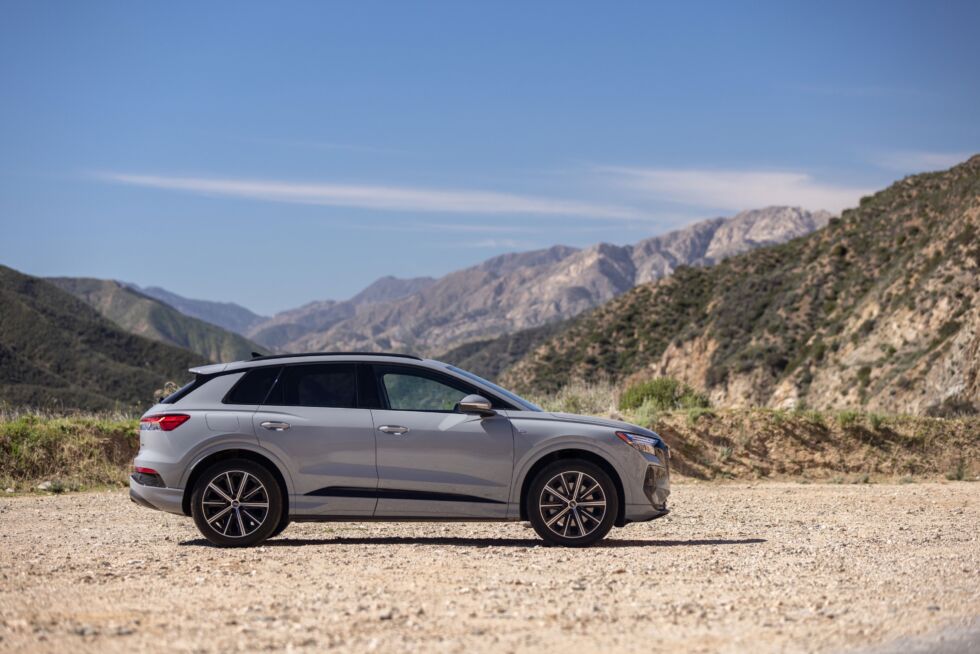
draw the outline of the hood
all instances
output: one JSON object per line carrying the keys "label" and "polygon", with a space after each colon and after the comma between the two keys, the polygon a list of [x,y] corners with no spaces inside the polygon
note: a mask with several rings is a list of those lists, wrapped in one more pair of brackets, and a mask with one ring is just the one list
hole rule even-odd
{"label": "hood", "polygon": [[655,434],[650,430],[625,422],[596,417],[565,413],[551,413],[545,415],[550,415],[555,419],[567,422],[592,425],[602,427],[606,427],[611,429],[643,434]]}

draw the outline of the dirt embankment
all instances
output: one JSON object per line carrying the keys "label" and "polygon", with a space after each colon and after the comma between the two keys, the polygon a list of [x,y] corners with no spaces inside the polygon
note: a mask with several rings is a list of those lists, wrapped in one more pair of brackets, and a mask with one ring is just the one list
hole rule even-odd
{"label": "dirt embankment", "polygon": [[980,474],[980,418],[944,419],[904,416],[887,416],[849,412],[792,412],[758,409],[740,410],[693,410],[662,414],[652,424],[653,429],[662,435],[672,448],[672,465],[679,474],[700,479],[730,479],[795,478],[830,481],[855,482],[886,478],[911,480],[919,478],[977,479]]}
{"label": "dirt embankment", "polygon": [[231,550],[208,547],[188,519],[142,509],[129,502],[124,491],[0,498],[0,652],[251,651],[259,650],[473,652],[592,651],[615,652],[836,652],[862,649],[963,624],[980,613],[980,486],[969,482],[882,485],[688,483],[675,487],[670,517],[614,531],[599,547],[579,551],[545,547],[521,524],[301,524],[257,549]]}

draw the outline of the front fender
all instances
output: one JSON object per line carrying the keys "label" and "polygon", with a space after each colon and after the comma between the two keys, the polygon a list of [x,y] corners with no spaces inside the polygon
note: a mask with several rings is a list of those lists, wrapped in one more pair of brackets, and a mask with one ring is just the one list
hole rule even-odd
{"label": "front fender", "polygon": [[525,451],[519,452],[515,447],[515,473],[510,493],[510,505],[519,507],[521,500],[521,491],[529,473],[533,466],[544,457],[563,450],[575,450],[584,451],[602,458],[614,469],[622,482],[626,493],[630,492],[627,487],[628,477],[624,472],[622,462],[618,460],[619,453],[600,439],[581,436],[567,435],[558,435],[532,444]]}

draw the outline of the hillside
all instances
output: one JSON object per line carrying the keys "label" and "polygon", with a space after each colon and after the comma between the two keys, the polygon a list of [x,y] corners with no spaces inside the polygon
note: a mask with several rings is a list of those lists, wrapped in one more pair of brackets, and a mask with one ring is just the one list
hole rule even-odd
{"label": "hillside", "polygon": [[267,318],[258,315],[246,308],[234,303],[192,299],[187,298],[159,287],[150,287],[142,288],[134,284],[126,285],[142,294],[158,300],[176,309],[186,315],[220,327],[226,330],[243,335],[250,329]]}
{"label": "hillside", "polygon": [[980,268],[980,155],[947,171],[910,177],[863,201],[823,230],[788,243],[731,258],[711,268],[682,268],[663,282],[643,285],[577,320],[507,372],[503,380],[521,389],[553,390],[573,379],[608,378],[616,382],[632,377],[671,375],[708,392],[715,406],[767,405],[771,406],[856,407],[903,413],[947,414],[980,410]]}
{"label": "hillside", "polygon": [[710,265],[728,256],[806,234],[826,224],[830,214],[786,207],[774,207],[741,213],[729,219],[715,218],[631,245],[620,246],[601,243],[583,250],[562,246],[535,251],[503,255],[426,283],[401,297],[366,303],[316,303],[300,310],[302,319],[273,317],[275,331],[249,332],[260,343],[293,351],[388,349],[432,354],[474,340],[480,340],[568,319],[607,301],[638,285],[670,274],[680,265]]}
{"label": "hillside", "polygon": [[43,280],[0,266],[0,372],[0,405],[63,408],[140,410],[150,404],[156,391],[168,381],[180,383],[189,379],[188,368],[203,363],[199,355],[125,332],[81,300]]}
{"label": "hillside", "polygon": [[211,362],[222,362],[248,359],[253,351],[261,351],[265,349],[241,336],[204,321],[186,315],[165,303],[143,294],[128,286],[115,281],[86,278],[47,278],[49,282],[81,299],[128,332],[195,352]]}

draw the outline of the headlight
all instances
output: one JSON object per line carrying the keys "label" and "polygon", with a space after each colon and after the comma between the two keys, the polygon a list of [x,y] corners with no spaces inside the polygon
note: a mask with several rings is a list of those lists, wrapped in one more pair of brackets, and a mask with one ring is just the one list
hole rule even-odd
{"label": "headlight", "polygon": [[669,449],[665,443],[658,437],[650,437],[628,432],[616,431],[616,436],[629,445],[641,452],[657,456],[662,456],[665,454],[669,459]]}

